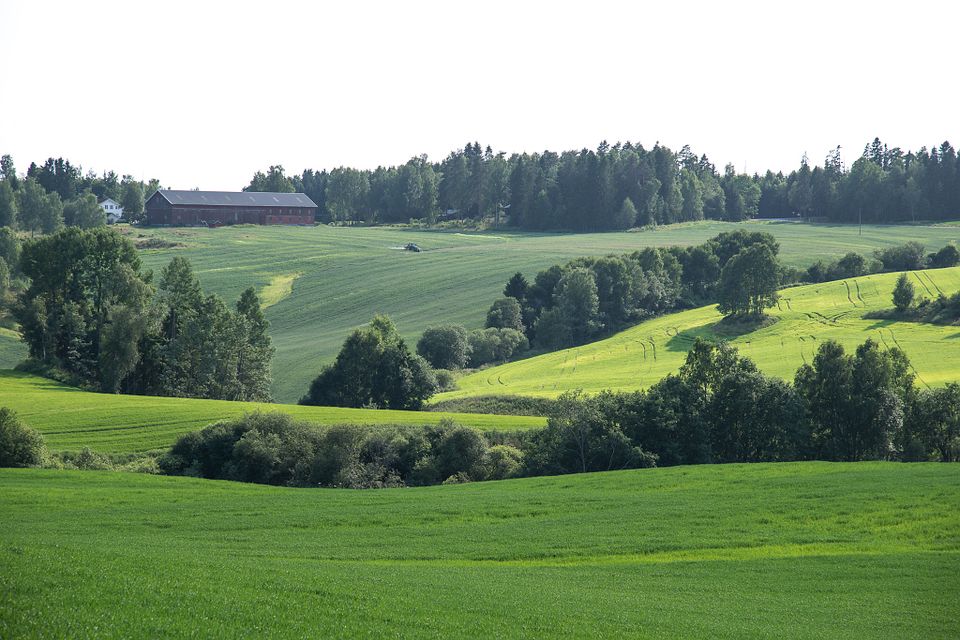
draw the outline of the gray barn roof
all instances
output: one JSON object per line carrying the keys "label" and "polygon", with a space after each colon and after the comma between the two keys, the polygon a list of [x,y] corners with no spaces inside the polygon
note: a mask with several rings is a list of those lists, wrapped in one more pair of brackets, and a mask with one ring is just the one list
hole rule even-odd
{"label": "gray barn roof", "polygon": [[201,191],[166,190],[161,188],[157,193],[173,205],[208,206],[249,206],[272,207],[318,207],[309,197],[302,193],[243,192]]}

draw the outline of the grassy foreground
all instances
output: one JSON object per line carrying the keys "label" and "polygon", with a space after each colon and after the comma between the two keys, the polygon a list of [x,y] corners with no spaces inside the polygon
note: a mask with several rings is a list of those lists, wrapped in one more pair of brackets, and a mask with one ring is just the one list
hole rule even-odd
{"label": "grassy foreground", "polygon": [[876,463],[787,463],[673,468],[409,489],[365,491],[274,488],[233,483],[104,472],[0,470],[0,637],[469,637],[956,638],[960,628],[960,465]]}
{"label": "grassy foreground", "polygon": [[[507,232],[473,233],[434,232],[384,228],[290,227],[243,227],[212,229],[133,229],[132,235],[157,236],[182,246],[142,252],[145,265],[158,271],[177,254],[190,259],[205,289],[234,302],[245,287],[254,286],[262,293],[277,353],[274,362],[274,396],[280,402],[296,402],[323,365],[331,361],[349,332],[379,312],[390,314],[403,336],[413,341],[431,324],[457,322],[471,328],[481,327],[487,310],[513,272],[520,271],[532,278],[539,269],[580,256],[630,252],[646,246],[688,245],[702,242],[719,233],[741,227],[772,232],[781,243],[784,263],[806,267],[818,258],[834,259],[851,250],[869,254],[875,248],[916,240],[936,249],[951,240],[960,241],[960,227],[864,226],[862,237],[855,226],[757,222],[739,223],[705,222],[670,226],[639,233],[555,234]],[[425,251],[413,254],[397,248],[414,241]]]}
{"label": "grassy foreground", "polygon": [[508,416],[319,407],[107,394],[85,392],[47,379],[18,372],[0,370],[0,406],[15,409],[26,424],[42,433],[48,447],[53,451],[77,450],[87,447],[102,453],[141,452],[169,447],[179,435],[202,428],[211,423],[255,410],[279,411],[319,424],[403,424],[420,425],[435,424],[447,417],[460,424],[486,430],[514,430],[543,426],[547,420],[538,417]]}
{"label": "grassy foreground", "polygon": [[[767,373],[791,380],[798,366],[811,361],[819,344],[828,339],[836,340],[850,350],[870,338],[889,348],[900,347],[909,355],[920,385],[936,386],[960,379],[960,327],[863,318],[869,312],[892,308],[891,296],[898,272],[796,287],[782,291],[780,305],[767,313],[778,319],[775,324],[738,336],[720,335],[717,324],[721,318],[714,305],[672,314],[639,324],[608,339],[483,370],[459,379],[457,390],[436,396],[438,400],[477,395],[502,394],[553,396],[578,387],[593,393],[604,389],[631,390],[648,387],[681,366],[696,337],[728,340]],[[960,290],[960,267],[914,272],[911,277],[919,296],[935,297],[941,292],[948,294]]]}

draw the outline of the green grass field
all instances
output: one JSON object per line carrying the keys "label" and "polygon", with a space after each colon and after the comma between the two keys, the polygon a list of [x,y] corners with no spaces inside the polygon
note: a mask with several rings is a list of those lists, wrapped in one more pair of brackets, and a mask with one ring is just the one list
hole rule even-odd
{"label": "green grass field", "polygon": [[[780,242],[785,263],[804,267],[819,258],[835,258],[850,250],[868,253],[877,248],[916,239],[936,249],[951,240],[960,240],[960,228],[943,226],[864,226],[862,237],[855,226],[752,222],[743,225],[709,222],[671,226],[643,233],[547,234],[506,232],[474,233],[434,232],[384,228],[286,227],[243,227],[212,229],[174,229],[132,230],[132,235],[159,236],[184,246],[142,252],[146,266],[158,270],[176,254],[190,258],[205,288],[233,302],[248,285],[258,287],[269,306],[266,311],[277,352],[274,362],[275,399],[292,403],[304,393],[322,365],[332,360],[348,333],[380,311],[391,315],[403,335],[413,342],[428,325],[455,321],[473,329],[482,325],[487,309],[513,273],[521,270],[531,279],[539,269],[580,256],[629,252],[645,246],[700,243],[718,233],[742,226],[772,232]],[[411,241],[425,249],[421,254],[396,249]],[[2,359],[0,363],[9,369],[15,362]]]}
{"label": "green grass field", "polygon": [[[790,380],[799,366],[811,360],[819,344],[830,338],[852,350],[869,337],[887,347],[901,347],[911,359],[920,385],[935,386],[960,379],[960,327],[866,319],[866,313],[892,307],[891,294],[898,274],[892,273],[790,288],[782,291],[780,304],[767,313],[779,319],[775,324],[728,340],[743,354],[751,358],[764,372]],[[578,387],[593,393],[604,389],[633,390],[649,386],[680,367],[696,337],[720,340],[714,328],[721,317],[714,305],[658,317],[600,341],[487,369],[460,378],[458,390],[436,396],[436,400],[479,395],[500,394],[555,396]],[[918,295],[934,298],[939,292],[950,293],[960,290],[960,267],[915,272],[912,276]]]}
{"label": "green grass field", "polygon": [[785,463],[685,467],[394,490],[287,489],[235,483],[105,472],[0,470],[0,637],[208,637],[465,637],[956,638],[960,631],[960,465],[878,463]]}
{"label": "green grass field", "polygon": [[27,348],[20,338],[19,333],[9,328],[0,327],[0,367],[12,367],[23,360],[27,357]]}
{"label": "green grass field", "polygon": [[54,451],[75,451],[87,447],[102,453],[140,452],[168,448],[181,434],[200,429],[208,424],[256,410],[277,410],[317,424],[401,424],[420,425],[435,424],[447,417],[461,424],[484,430],[516,430],[543,426],[547,420],[538,417],[508,416],[317,407],[107,394],[85,392],[47,379],[12,371],[0,371],[0,406],[15,409],[26,424],[42,433],[48,447]]}

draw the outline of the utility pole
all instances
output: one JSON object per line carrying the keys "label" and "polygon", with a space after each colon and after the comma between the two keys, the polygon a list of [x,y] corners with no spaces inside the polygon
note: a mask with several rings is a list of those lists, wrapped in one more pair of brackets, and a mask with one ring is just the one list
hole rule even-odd
{"label": "utility pole", "polygon": [[862,205],[858,210],[858,220],[859,232],[859,236],[862,236]]}

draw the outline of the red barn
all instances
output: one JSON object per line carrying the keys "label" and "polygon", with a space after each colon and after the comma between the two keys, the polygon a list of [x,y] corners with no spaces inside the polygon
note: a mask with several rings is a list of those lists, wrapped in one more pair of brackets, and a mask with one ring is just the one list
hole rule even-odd
{"label": "red barn", "polygon": [[309,197],[301,193],[191,191],[165,190],[161,189],[154,193],[145,204],[147,224],[153,226],[216,226],[238,224],[285,224],[308,225],[314,224],[317,206]]}

